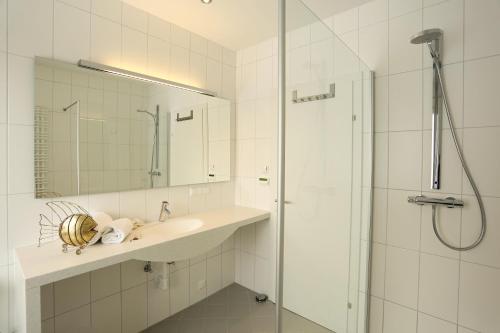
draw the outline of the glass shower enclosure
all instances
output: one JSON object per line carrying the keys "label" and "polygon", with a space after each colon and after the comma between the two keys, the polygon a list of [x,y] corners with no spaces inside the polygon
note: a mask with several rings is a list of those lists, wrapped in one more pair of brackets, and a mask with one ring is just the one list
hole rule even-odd
{"label": "glass shower enclosure", "polygon": [[346,43],[357,43],[353,36],[347,35],[340,39],[328,25],[299,0],[279,0],[279,69],[278,210],[277,303],[277,332],[314,332],[359,333],[368,331],[371,213],[372,188],[373,106],[373,74]]}

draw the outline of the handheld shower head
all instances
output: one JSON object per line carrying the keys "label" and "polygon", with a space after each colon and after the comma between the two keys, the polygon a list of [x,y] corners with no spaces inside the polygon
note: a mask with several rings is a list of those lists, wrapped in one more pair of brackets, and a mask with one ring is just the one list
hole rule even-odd
{"label": "handheld shower head", "polygon": [[439,28],[435,28],[431,29],[424,30],[418,33],[410,38],[410,43],[415,44],[426,44],[429,50],[431,56],[435,65],[441,67],[440,55],[441,57],[441,40],[443,35],[443,31]]}
{"label": "handheld shower head", "polygon": [[410,42],[413,44],[428,44],[434,41],[438,41],[442,38],[443,32],[441,29],[435,29],[430,29],[424,30],[418,33],[410,38]]}

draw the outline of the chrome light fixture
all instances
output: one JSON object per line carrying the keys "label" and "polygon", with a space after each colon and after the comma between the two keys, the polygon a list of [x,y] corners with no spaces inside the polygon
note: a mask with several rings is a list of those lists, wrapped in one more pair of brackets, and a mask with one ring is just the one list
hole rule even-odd
{"label": "chrome light fixture", "polygon": [[202,0],[200,1],[204,4],[211,4],[212,2],[212,0]]}
{"label": "chrome light fixture", "polygon": [[80,67],[85,68],[116,75],[148,82],[170,86],[198,93],[209,96],[215,97],[216,93],[211,91],[180,83],[151,76],[143,74],[130,71],[123,69],[101,64],[88,61],[84,60],[79,60],[78,65]]}

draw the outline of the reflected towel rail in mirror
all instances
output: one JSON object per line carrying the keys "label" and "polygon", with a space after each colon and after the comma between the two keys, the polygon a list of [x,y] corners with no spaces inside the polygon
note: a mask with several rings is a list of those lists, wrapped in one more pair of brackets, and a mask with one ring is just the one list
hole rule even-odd
{"label": "reflected towel rail in mirror", "polygon": [[299,103],[322,100],[332,98],[336,97],[335,96],[335,84],[330,84],[330,88],[329,93],[323,94],[313,95],[305,97],[298,98],[298,94],[297,90],[292,91],[292,101],[294,104]]}
{"label": "reflected towel rail in mirror", "polygon": [[180,122],[181,121],[186,121],[194,119],[194,113],[192,109],[189,116],[181,117],[180,117],[179,113],[177,113],[176,120],[176,121]]}

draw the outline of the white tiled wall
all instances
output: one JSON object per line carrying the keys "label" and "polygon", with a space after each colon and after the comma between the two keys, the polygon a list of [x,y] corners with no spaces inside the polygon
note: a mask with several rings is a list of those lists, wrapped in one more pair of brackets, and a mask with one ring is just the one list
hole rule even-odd
{"label": "white tiled wall", "polygon": [[[218,95],[235,101],[236,56],[234,52],[183,29],[115,0],[0,0],[0,332],[9,332],[9,325],[13,327],[14,310],[9,310],[9,276],[14,272],[12,250],[17,246],[34,243],[37,238],[37,215],[44,210],[44,201],[34,199],[33,141],[34,81],[34,55],[73,62],[81,58],[151,74],[216,91]],[[56,318],[44,321],[44,331],[67,332],[66,324],[84,325],[90,321],[100,328],[99,332],[111,332],[119,325],[127,332],[154,322],[190,303],[170,302],[170,308],[164,301],[177,297],[160,292],[144,279],[140,281],[128,279],[139,273],[140,264],[129,274],[123,275],[126,288],[120,282],[120,266],[108,273],[116,279],[109,279],[106,273],[93,272],[78,278],[78,287],[73,283],[56,283],[51,293],[57,298],[53,304],[43,318]],[[170,200],[175,215],[231,205],[234,201],[234,191],[232,183],[208,184],[208,193],[191,195],[189,187],[114,193],[68,198],[92,210],[104,210],[115,217],[134,216],[150,219],[156,218],[162,200]],[[196,295],[196,299],[232,282],[234,278],[234,253],[231,245],[227,246],[204,258],[197,265],[206,267],[207,287]],[[171,286],[182,273],[179,283],[189,281],[189,270],[195,275],[205,270],[190,270],[191,265],[185,262],[185,268],[175,272],[170,280]],[[67,302],[57,295],[66,295],[66,289],[74,289],[82,294],[79,303]],[[136,300],[158,302],[164,306],[130,308]],[[140,317],[137,322],[122,321],[124,311]]]}
{"label": "white tiled wall", "polygon": [[[277,39],[270,39],[256,45],[237,52],[237,70],[236,89],[237,93],[236,124],[235,199],[236,204],[254,207],[271,211],[272,215],[271,220],[250,225],[240,229],[235,235],[235,263],[236,281],[247,288],[269,295],[270,299],[274,300],[275,264],[275,224],[276,172],[277,81]],[[269,178],[269,183],[259,182],[258,177]]]}
{"label": "white tiled wall", "polygon": [[[500,189],[499,178],[496,171],[500,165],[500,154],[495,144],[500,136],[499,117],[499,100],[495,91],[500,70],[500,2],[493,0],[376,0],[341,15],[341,25],[352,28],[338,31],[341,37],[350,33],[357,38],[360,56],[376,73],[375,124],[375,170],[371,319],[371,333],[412,332],[499,332],[500,290],[498,282],[500,267],[498,259],[498,232]],[[430,191],[430,128],[432,72],[430,59],[427,49],[409,44],[409,37],[423,29],[438,27],[444,30],[444,76],[452,110],[468,163],[485,199],[489,224],[485,241],[476,249],[462,253],[449,250],[438,242],[432,231],[430,208],[410,205],[405,201],[408,195],[422,194],[445,196],[452,195],[463,199],[467,205],[462,211],[443,209],[439,212],[440,228],[446,239],[454,243],[470,244],[479,231],[480,217],[477,204],[461,168],[448,129],[443,132],[444,141],[442,167],[443,191]]]}
{"label": "white tiled wall", "polygon": [[53,283],[42,287],[42,332],[125,332],[136,333],[172,315],[214,293],[234,282],[234,240],[233,235],[221,245],[199,257],[167,265],[168,289],[159,289],[157,279],[163,272],[162,263],[153,263],[153,271],[149,273],[144,272],[144,261],[130,261]]}

